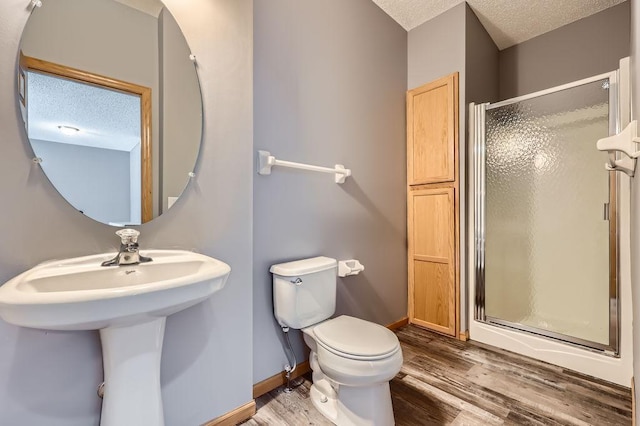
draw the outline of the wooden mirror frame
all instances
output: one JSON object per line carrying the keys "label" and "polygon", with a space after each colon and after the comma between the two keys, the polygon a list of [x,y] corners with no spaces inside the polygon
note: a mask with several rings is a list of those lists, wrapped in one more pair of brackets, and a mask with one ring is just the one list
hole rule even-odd
{"label": "wooden mirror frame", "polygon": [[151,88],[123,81],[58,64],[27,56],[20,52],[20,60],[19,64],[21,71],[34,71],[101,87],[139,96],[141,103],[141,206],[142,213],[141,224],[153,220],[153,193],[151,131],[152,127],[151,120]]}

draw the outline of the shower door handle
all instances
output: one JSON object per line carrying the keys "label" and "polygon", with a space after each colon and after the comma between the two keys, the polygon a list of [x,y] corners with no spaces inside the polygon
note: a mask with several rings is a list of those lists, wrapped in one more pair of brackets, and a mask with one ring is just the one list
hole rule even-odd
{"label": "shower door handle", "polygon": [[610,209],[609,207],[610,205],[607,201],[604,205],[603,218],[608,221],[610,220]]}

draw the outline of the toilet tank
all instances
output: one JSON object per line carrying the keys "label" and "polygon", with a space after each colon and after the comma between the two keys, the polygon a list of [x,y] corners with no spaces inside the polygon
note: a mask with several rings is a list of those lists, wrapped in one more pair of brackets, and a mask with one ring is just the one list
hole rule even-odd
{"label": "toilet tank", "polygon": [[274,314],[280,325],[296,329],[301,329],[320,322],[331,317],[335,313],[336,297],[336,283],[337,263],[335,259],[324,257],[315,257],[274,265],[270,269],[273,279]]}

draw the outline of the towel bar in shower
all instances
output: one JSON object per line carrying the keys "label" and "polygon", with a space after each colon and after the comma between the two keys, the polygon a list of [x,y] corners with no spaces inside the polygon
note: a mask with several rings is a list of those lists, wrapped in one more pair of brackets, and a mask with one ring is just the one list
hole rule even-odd
{"label": "towel bar in shower", "polygon": [[258,151],[258,174],[263,175],[270,175],[272,166],[276,166],[294,168],[298,169],[326,173],[330,173],[335,175],[335,183],[341,184],[344,183],[347,177],[351,176],[351,170],[346,168],[340,164],[336,164],[334,168],[330,168],[287,161],[278,160],[267,151]]}

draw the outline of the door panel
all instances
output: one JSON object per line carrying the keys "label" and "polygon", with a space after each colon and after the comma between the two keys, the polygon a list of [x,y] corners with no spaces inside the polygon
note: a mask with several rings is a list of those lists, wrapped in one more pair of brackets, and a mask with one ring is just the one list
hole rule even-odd
{"label": "door panel", "polygon": [[454,194],[453,188],[441,188],[411,191],[409,199],[410,203],[410,288],[412,292],[412,303],[410,315],[413,322],[455,336],[455,314],[456,310],[455,297],[455,269]]}
{"label": "door panel", "polygon": [[456,129],[454,125],[456,89],[453,74],[410,92],[407,99],[408,104],[409,118],[408,127],[409,185],[425,184],[440,182],[451,182],[455,180],[455,167],[454,163],[455,149],[455,135]]}

